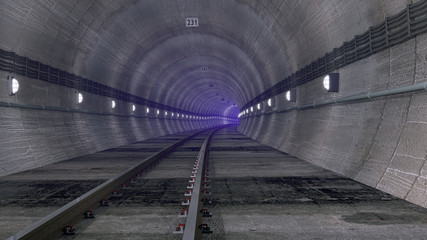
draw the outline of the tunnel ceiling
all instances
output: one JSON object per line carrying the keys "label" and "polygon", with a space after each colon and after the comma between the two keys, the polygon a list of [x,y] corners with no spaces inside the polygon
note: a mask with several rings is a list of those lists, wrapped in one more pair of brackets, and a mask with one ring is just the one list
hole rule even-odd
{"label": "tunnel ceiling", "polygon": [[[405,7],[406,1],[394,1],[393,5],[385,1],[264,1],[210,0],[164,0],[118,1],[114,0],[94,1],[14,1],[0,2],[2,17],[0,27],[4,30],[0,42],[2,48],[63,69],[129,93],[176,108],[203,114],[228,115],[237,116],[239,107],[301,67],[349,39]],[[198,28],[185,27],[185,17],[198,17],[200,21]]]}

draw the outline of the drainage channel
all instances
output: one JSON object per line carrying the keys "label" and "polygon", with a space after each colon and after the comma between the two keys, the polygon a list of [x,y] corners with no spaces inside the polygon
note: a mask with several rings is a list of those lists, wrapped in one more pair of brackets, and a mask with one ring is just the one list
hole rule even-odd
{"label": "drainage channel", "polygon": [[160,160],[173,152],[177,148],[186,142],[198,135],[208,130],[204,130],[187,136],[162,150],[143,160],[141,162],[98,186],[50,214],[18,233],[9,238],[9,240],[20,239],[56,239],[61,236],[72,236],[80,231],[74,226],[85,219],[91,219],[95,218],[95,213],[102,212],[102,209],[108,207],[113,199],[120,199],[126,191],[139,181],[137,179],[142,177],[159,164]]}
{"label": "drainage channel", "polygon": [[182,240],[188,240],[201,239],[203,234],[209,234],[213,232],[210,228],[207,223],[203,221],[203,218],[212,217],[211,213],[209,211],[205,206],[210,205],[211,201],[209,200],[210,192],[209,193],[210,186],[209,163],[209,148],[212,137],[218,129],[211,132],[204,142],[194,163],[190,178],[188,181],[187,192],[184,193],[185,200],[180,204],[184,207],[178,217],[186,220],[179,223],[173,234],[183,234]]}

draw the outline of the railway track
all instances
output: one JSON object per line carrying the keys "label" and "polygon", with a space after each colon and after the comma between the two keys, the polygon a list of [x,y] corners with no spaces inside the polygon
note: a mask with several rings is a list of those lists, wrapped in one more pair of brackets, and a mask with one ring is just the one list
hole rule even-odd
{"label": "railway track", "polygon": [[[193,134],[181,133],[122,146],[29,172],[0,179],[2,190],[0,197],[0,240],[6,238],[53,211],[45,220],[57,213],[64,214],[65,219],[45,223],[53,225],[42,231],[55,230],[49,237],[33,231],[34,236],[20,239],[50,239],[69,240],[96,239],[111,240],[124,239],[128,240],[139,239],[161,240],[166,239],[195,239],[208,240],[231,239],[392,239],[424,239],[427,232],[427,210],[303,161],[297,158],[260,144],[238,133],[235,127],[228,127],[212,134],[213,130]],[[85,192],[93,192],[105,183],[116,184],[103,195],[101,190],[92,200],[93,205],[81,206],[67,213],[62,206],[79,196],[80,202],[85,202]],[[160,148],[169,148],[187,136],[187,140],[163,156],[159,156]],[[76,230],[77,235],[64,235],[64,228],[71,225]],[[124,177],[122,183],[115,180],[123,176],[125,172],[133,173]],[[103,199],[108,199],[109,207],[100,206]],[[136,172],[128,171],[136,166],[142,167]],[[71,195],[58,199],[64,192]],[[41,214],[34,218],[35,212]],[[90,218],[92,212],[96,218]],[[209,135],[212,139],[209,145]],[[59,183],[53,182],[59,178]],[[117,190],[116,196],[111,196]]]}
{"label": "railway track", "polygon": [[186,219],[185,223],[179,224],[176,234],[180,239],[182,234],[183,239],[199,239],[202,232],[206,233],[210,231],[208,226],[202,222],[203,215],[208,216],[207,210],[202,207],[204,199],[203,196],[208,194],[208,161],[207,163],[209,143],[214,132],[221,128],[217,128],[198,132],[183,138],[158,152],[144,159],[134,166],[106,181],[60,208],[28,227],[9,238],[8,240],[23,239],[57,239],[64,236],[71,236],[76,234],[79,230],[74,226],[85,219],[90,218],[94,218],[99,208],[108,207],[110,203],[115,201],[123,196],[123,192],[132,187],[145,172],[155,168],[159,161],[175,151],[181,146],[198,136],[209,134],[204,140],[197,157],[192,168],[188,170],[189,183],[188,187],[190,194],[185,197],[183,192],[182,196],[188,204],[188,209],[184,210]]}

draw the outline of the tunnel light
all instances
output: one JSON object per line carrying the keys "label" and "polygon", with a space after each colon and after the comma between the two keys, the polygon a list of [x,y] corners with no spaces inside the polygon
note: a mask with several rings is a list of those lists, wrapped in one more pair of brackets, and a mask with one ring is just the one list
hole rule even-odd
{"label": "tunnel light", "polygon": [[9,77],[9,76],[7,77],[8,81],[8,85],[9,95],[12,96],[16,94],[18,92],[19,88],[19,84],[18,80],[14,77]]}
{"label": "tunnel light", "polygon": [[177,115],[178,119],[180,116],[180,114],[178,112]]}
{"label": "tunnel light", "polygon": [[327,75],[324,77],[323,84],[324,88],[327,90],[331,89],[330,88],[330,80],[329,75]]}
{"label": "tunnel light", "polygon": [[112,100],[111,103],[111,107],[114,109],[116,106],[116,104],[114,100]]}
{"label": "tunnel light", "polygon": [[259,102],[257,105],[257,109],[260,110],[261,108],[261,106]]}
{"label": "tunnel light", "polygon": [[250,113],[249,112],[249,109],[246,109],[246,114]]}
{"label": "tunnel light", "polygon": [[165,110],[165,116],[169,115],[168,114],[167,110],[166,112]]}
{"label": "tunnel light", "polygon": [[253,112],[253,106],[251,106],[250,109],[251,112]]}
{"label": "tunnel light", "polygon": [[76,96],[77,104],[81,104],[82,103],[84,99],[83,100],[83,95],[81,93],[77,93]]}
{"label": "tunnel light", "polygon": [[174,117],[174,113],[172,111],[171,116]]}
{"label": "tunnel light", "polygon": [[328,90],[328,92],[338,92],[339,86],[339,74],[337,73],[330,73],[324,77],[323,81],[323,85],[326,90]]}
{"label": "tunnel light", "polygon": [[296,89],[293,89],[286,92],[286,97],[287,101],[292,102],[296,102]]}
{"label": "tunnel light", "polygon": [[157,110],[157,115],[161,114],[160,113],[160,110]]}
{"label": "tunnel light", "polygon": [[136,110],[136,106],[134,105],[132,105],[132,111],[134,112]]}
{"label": "tunnel light", "polygon": [[269,101],[267,102],[269,107],[273,106],[272,105],[272,101],[271,98],[267,100]]}
{"label": "tunnel light", "polygon": [[147,106],[146,113],[148,114],[150,110],[149,109]]}

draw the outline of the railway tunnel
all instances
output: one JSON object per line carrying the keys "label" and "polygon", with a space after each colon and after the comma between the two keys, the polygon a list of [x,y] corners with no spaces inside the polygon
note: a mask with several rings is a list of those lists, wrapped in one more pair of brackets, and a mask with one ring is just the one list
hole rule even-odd
{"label": "railway tunnel", "polygon": [[[425,165],[427,153],[427,0],[324,0],[320,1],[300,0],[122,0],[77,0],[63,1],[41,0],[1,0],[0,8],[0,239],[181,239],[190,228],[191,207],[181,203],[200,203],[196,207],[209,210],[209,218],[197,216],[196,239],[424,239],[427,231],[427,174]],[[76,210],[71,208],[90,198],[97,201]],[[96,218],[83,219],[82,209],[94,211]],[[189,138],[164,154],[163,150],[185,138]],[[190,186],[200,186],[187,197]],[[196,178],[197,170],[205,175]],[[65,219],[57,220],[65,212]]]}

